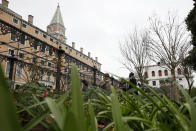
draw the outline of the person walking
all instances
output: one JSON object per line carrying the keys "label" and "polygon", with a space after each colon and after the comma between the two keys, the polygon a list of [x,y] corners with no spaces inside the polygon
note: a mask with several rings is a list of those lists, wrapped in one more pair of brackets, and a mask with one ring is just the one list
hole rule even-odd
{"label": "person walking", "polygon": [[87,91],[88,87],[88,82],[86,80],[82,80],[82,91]]}
{"label": "person walking", "polygon": [[[135,77],[133,72],[132,71],[129,75],[129,81],[136,86],[137,84]],[[133,88],[133,86],[131,85],[129,85],[129,89]]]}

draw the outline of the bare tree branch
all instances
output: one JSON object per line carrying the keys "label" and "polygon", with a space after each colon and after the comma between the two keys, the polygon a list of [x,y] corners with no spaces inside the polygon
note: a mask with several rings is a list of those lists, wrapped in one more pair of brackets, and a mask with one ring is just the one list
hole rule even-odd
{"label": "bare tree branch", "polygon": [[[180,22],[178,21],[178,17],[173,15],[173,17],[169,12],[166,21],[163,21],[155,17],[150,18],[150,31],[151,35],[150,37],[151,39],[149,43],[150,43],[150,47],[151,51],[153,57],[151,58],[155,61],[160,62],[167,66],[171,71],[175,71],[176,68],[180,66],[183,60],[188,54],[191,48],[190,41],[190,35],[187,31],[184,22]],[[174,99],[177,100],[178,98],[177,90],[175,84],[173,88],[174,90]],[[174,72],[172,78],[173,76],[174,84],[176,81],[176,77]]]}
{"label": "bare tree branch", "polygon": [[149,36],[147,31],[144,31],[141,33],[137,31],[139,30],[135,29],[133,33],[130,33],[123,43],[120,44],[120,49],[123,59],[122,58],[122,63],[126,69],[127,68],[130,72],[136,72],[138,77],[139,77],[140,82],[143,83],[145,79],[144,76],[144,66],[148,65],[150,60],[149,57],[150,54],[149,49],[150,51],[149,44]]}

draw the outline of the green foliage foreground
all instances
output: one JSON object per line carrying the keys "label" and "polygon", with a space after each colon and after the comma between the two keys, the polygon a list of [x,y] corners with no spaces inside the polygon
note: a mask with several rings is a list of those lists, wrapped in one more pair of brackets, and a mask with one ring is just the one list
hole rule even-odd
{"label": "green foliage foreground", "polygon": [[[140,88],[134,87],[139,93],[141,95],[135,95],[135,91],[116,93],[116,90],[112,87],[112,93],[108,96],[99,89],[89,89],[90,93],[90,99],[88,98],[89,92],[82,93],[80,79],[76,67],[72,65],[71,80],[71,91],[65,93],[54,99],[55,98],[48,97],[42,100],[34,97],[35,103],[31,101],[33,105],[23,105],[23,108],[16,108],[10,95],[9,88],[1,70],[0,71],[0,119],[0,131],[10,131],[31,130],[35,130],[35,127],[40,125],[46,129],[58,131],[97,131],[98,122],[104,125],[104,130],[126,131],[135,130],[142,130],[155,131],[160,130],[165,131],[169,130],[174,131],[196,131],[196,109],[195,98],[191,98],[183,88],[179,87],[179,88],[184,96],[184,102],[176,102],[169,100],[165,95],[161,96],[150,88],[146,87],[150,91],[147,93]],[[25,112],[32,117],[24,126],[20,124],[18,117],[22,112]],[[46,123],[46,116],[51,121]],[[83,100],[83,96],[89,100],[87,101]],[[54,116],[54,119],[50,116],[51,112]],[[133,86],[131,82],[125,81]]]}

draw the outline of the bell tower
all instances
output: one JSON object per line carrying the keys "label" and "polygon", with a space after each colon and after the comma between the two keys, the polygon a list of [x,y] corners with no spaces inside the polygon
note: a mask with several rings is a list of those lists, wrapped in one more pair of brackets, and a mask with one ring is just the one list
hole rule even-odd
{"label": "bell tower", "polygon": [[50,23],[47,27],[47,32],[51,35],[63,42],[65,43],[66,41],[65,33],[66,27],[65,29],[64,23],[62,18],[59,3],[57,7],[57,8],[53,17]]}

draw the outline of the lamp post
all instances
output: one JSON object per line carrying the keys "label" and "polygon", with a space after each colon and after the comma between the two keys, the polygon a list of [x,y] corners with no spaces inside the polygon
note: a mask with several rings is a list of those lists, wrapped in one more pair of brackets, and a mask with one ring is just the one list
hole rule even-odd
{"label": "lamp post", "polygon": [[93,66],[93,78],[94,82],[93,80],[93,85],[96,86],[96,77],[97,67],[95,66]]}
{"label": "lamp post", "polygon": [[14,50],[12,50],[11,53],[11,57],[7,59],[10,61],[10,65],[9,76],[9,80],[13,81],[11,80],[13,80],[13,76],[14,64],[17,59],[18,58],[13,57],[16,56],[14,54]]}
{"label": "lamp post", "polygon": [[60,86],[61,72],[61,59],[62,53],[63,55],[65,51],[61,49],[61,45],[57,51],[57,58],[58,56],[57,65],[57,70],[56,83],[56,88],[58,92],[60,90]]}
{"label": "lamp post", "polygon": [[111,76],[111,84],[114,85],[114,78],[115,77]]}

